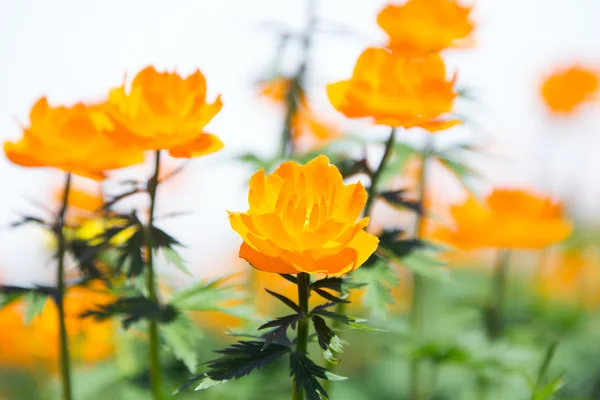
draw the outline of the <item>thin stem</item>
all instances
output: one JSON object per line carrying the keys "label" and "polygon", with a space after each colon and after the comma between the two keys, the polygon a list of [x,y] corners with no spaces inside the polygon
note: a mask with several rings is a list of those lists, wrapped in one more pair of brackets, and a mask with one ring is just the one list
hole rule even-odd
{"label": "thin stem", "polygon": [[[296,351],[299,353],[307,353],[309,328],[308,311],[308,301],[310,293],[309,287],[310,281],[310,275],[306,273],[300,273],[297,275],[298,279],[297,288],[298,286],[298,301],[302,316],[298,324],[298,334],[296,342]],[[293,384],[292,391],[292,400],[304,400],[304,393],[302,389],[299,392]]]}
{"label": "thin stem", "polygon": [[57,282],[57,296],[56,301],[58,310],[59,330],[60,362],[60,371],[62,388],[63,394],[62,398],[65,400],[72,400],[71,370],[68,339],[66,326],[64,304],[64,297],[66,287],[64,273],[64,261],[67,245],[64,233],[65,217],[68,206],[68,200],[71,184],[71,174],[67,173],[65,182],[62,206],[57,217],[56,226],[56,232],[58,239],[58,259]]}
{"label": "thin stem", "polygon": [[[157,302],[157,298],[153,260],[153,242],[152,233],[157,190],[160,165],[160,150],[155,151],[155,158],[154,173],[148,184],[148,192],[150,199],[150,205],[148,221],[146,227],[146,237],[147,269],[146,282],[149,299],[153,302]],[[163,396],[161,380],[161,373],[159,355],[159,345],[158,322],[156,318],[152,318],[149,322],[149,356],[150,382],[152,395],[154,400],[162,400]]]}
{"label": "thin stem", "polygon": [[371,183],[368,191],[368,195],[364,210],[364,217],[370,217],[372,208],[374,201],[377,196],[377,186],[381,177],[381,175],[384,170],[391,155],[395,140],[396,128],[392,128],[389,136],[386,142],[384,152],[380,162],[371,179]]}
{"label": "thin stem", "polygon": [[[424,325],[426,290],[426,283],[423,277],[418,274],[413,274],[413,293],[412,308],[410,317],[411,327],[415,337],[422,337],[424,332]],[[426,187],[426,182],[428,163],[433,144],[431,135],[429,134],[425,148],[421,156],[421,163],[418,181],[418,201],[420,201],[422,206],[422,212],[416,214],[413,236],[416,240],[423,237],[424,224]],[[421,385],[422,376],[421,363],[419,359],[412,359],[410,369],[410,400],[421,400],[423,396]]]}
{"label": "thin stem", "polygon": [[503,313],[506,293],[509,253],[509,251],[504,249],[499,249],[498,251],[496,263],[494,267],[493,285],[492,292],[492,306],[490,313],[489,321],[487,326],[488,336],[491,340],[497,340],[502,336],[503,330]]}
{"label": "thin stem", "polygon": [[[377,196],[377,185],[382,173],[390,158],[395,140],[396,128],[392,128],[385,145],[384,153],[376,170],[371,178],[371,183],[368,191],[368,195],[363,214],[364,217],[370,217],[374,200]],[[344,315],[346,310],[346,303],[338,303],[336,307],[336,313]],[[328,360],[326,368],[333,373],[337,365]],[[340,321],[336,320],[333,324],[333,329],[335,333],[340,327]],[[324,387],[326,391],[330,392],[330,381],[327,379],[324,383]]]}
{"label": "thin stem", "polygon": [[280,154],[282,160],[289,158],[295,151],[293,119],[296,115],[301,104],[298,104],[304,101],[303,96],[304,81],[309,60],[310,50],[312,45],[313,33],[317,22],[316,11],[317,0],[307,0],[307,23],[305,31],[302,38],[302,47],[301,62],[295,75],[291,80],[290,85],[286,94],[286,112],[282,135],[282,142]]}

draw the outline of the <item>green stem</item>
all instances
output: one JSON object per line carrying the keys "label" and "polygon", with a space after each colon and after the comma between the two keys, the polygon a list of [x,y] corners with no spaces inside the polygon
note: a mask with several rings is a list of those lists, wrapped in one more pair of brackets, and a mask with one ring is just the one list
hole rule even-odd
{"label": "green stem", "polygon": [[57,297],[56,301],[58,310],[59,330],[60,362],[60,372],[63,395],[64,400],[72,400],[71,370],[68,339],[66,326],[64,304],[64,297],[66,287],[64,273],[64,262],[67,244],[64,233],[65,217],[68,206],[68,200],[71,184],[71,173],[67,173],[65,182],[62,206],[57,217],[56,228],[56,232],[58,239],[58,260],[57,283]]}
{"label": "green stem", "polygon": [[[363,215],[365,217],[370,217],[374,200],[377,196],[377,187],[382,173],[390,158],[395,141],[396,128],[392,128],[385,145],[384,153],[378,166],[371,178],[371,183],[368,192],[367,202],[366,202]],[[346,303],[338,303],[336,311],[338,314],[345,315],[346,307]],[[333,373],[337,365],[328,360],[326,368]],[[340,327],[341,322],[336,320],[333,324],[333,329],[335,333]],[[326,391],[330,392],[330,381],[326,380],[324,383],[324,387]]]}
{"label": "green stem", "polygon": [[[422,338],[424,332],[424,326],[426,290],[426,283],[424,278],[418,274],[413,274],[413,293],[412,308],[410,316],[410,322],[414,337]],[[418,181],[418,200],[421,202],[422,212],[416,215],[413,237],[420,240],[423,236],[425,208],[426,182],[428,162],[432,148],[432,136],[429,134],[425,148],[421,156],[421,163]],[[410,367],[410,400],[421,400],[423,396],[421,385],[422,376],[421,361],[418,359],[412,359]]]}
{"label": "green stem", "polygon": [[372,176],[370,186],[368,191],[368,195],[363,214],[366,217],[370,217],[372,207],[377,196],[377,186],[381,177],[381,175],[384,170],[391,155],[395,140],[396,128],[392,128],[389,136],[386,142],[384,152],[378,167]]}
{"label": "green stem", "polygon": [[[297,275],[298,281],[297,285],[298,289],[298,302],[302,315],[302,317],[298,324],[298,333],[296,343],[296,351],[299,353],[307,353],[309,330],[308,307],[308,301],[310,293],[309,284],[310,286],[310,275],[307,273],[300,273]],[[295,385],[292,386],[292,400],[304,400],[304,394],[303,390],[297,391]]]}
{"label": "green stem", "polygon": [[304,93],[303,94],[304,81],[308,64],[313,33],[317,22],[316,13],[316,0],[307,0],[307,22],[306,29],[302,38],[302,49],[301,62],[296,73],[290,82],[290,86],[286,95],[286,114],[284,120],[284,125],[282,135],[282,144],[280,152],[281,159],[285,160],[294,154],[295,149],[293,125],[294,116],[298,113],[299,103],[303,101]]}
{"label": "green stem", "polygon": [[503,313],[506,293],[509,253],[509,251],[504,249],[499,249],[498,251],[496,263],[494,269],[492,300],[492,306],[489,319],[488,328],[488,337],[492,340],[497,340],[502,336],[503,330]]}
{"label": "green stem", "polygon": [[[153,260],[153,242],[152,233],[157,190],[160,165],[160,150],[155,151],[155,158],[154,173],[148,184],[148,192],[150,199],[150,205],[148,221],[146,226],[147,268],[146,282],[149,299],[153,302],[157,302],[157,298]],[[159,354],[159,341],[158,322],[155,317],[149,320],[149,362],[151,391],[154,400],[163,400],[163,394],[161,380],[161,374]]]}

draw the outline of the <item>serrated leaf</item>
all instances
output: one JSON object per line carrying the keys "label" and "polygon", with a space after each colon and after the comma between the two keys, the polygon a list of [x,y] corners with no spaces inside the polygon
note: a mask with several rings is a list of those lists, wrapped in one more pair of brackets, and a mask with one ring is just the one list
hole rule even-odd
{"label": "serrated leaf", "polygon": [[199,385],[194,389],[195,391],[204,390],[214,386],[228,382],[228,380],[224,380],[216,381],[208,377],[205,377]]}
{"label": "serrated leaf", "polygon": [[299,395],[300,391],[304,391],[307,400],[320,400],[329,398],[327,393],[320,383],[318,379],[327,379],[326,369],[316,364],[304,354],[297,351],[290,353],[290,376],[292,376],[295,384],[296,391]]}
{"label": "serrated leaf", "polygon": [[192,276],[191,272],[186,268],[185,261],[177,251],[171,248],[163,248],[163,253],[167,262],[168,263],[173,265],[179,270],[189,276]]}
{"label": "serrated leaf", "polygon": [[366,283],[365,293],[362,299],[363,304],[375,318],[384,318],[387,314],[389,305],[395,304],[395,300],[392,294],[391,288],[399,285],[399,278],[395,269],[390,266],[388,262],[380,259],[373,266],[367,269],[361,268],[353,272],[353,279]]}
{"label": "serrated leaf", "polygon": [[402,209],[407,209],[413,211],[421,216],[423,213],[423,209],[422,205],[420,201],[411,200],[406,198],[406,189],[401,189],[399,190],[391,191],[387,191],[379,193],[379,197],[383,198],[387,203],[393,206],[398,207]]}
{"label": "serrated leaf", "polygon": [[26,307],[24,318],[25,325],[29,325],[34,318],[40,314],[43,310],[47,300],[48,300],[48,296],[34,291],[30,291],[23,297]]}
{"label": "serrated leaf", "polygon": [[332,329],[328,327],[324,319],[314,314],[311,318],[316,333],[319,345],[325,358],[330,362],[335,364],[339,362],[336,357],[336,353],[341,353],[343,350],[342,342]]}
{"label": "serrated leaf", "polygon": [[435,252],[426,249],[426,250],[412,252],[407,257],[403,258],[401,262],[403,266],[420,275],[441,282],[447,282],[450,278],[449,271],[445,267],[446,263],[439,260],[436,256]]}
{"label": "serrated leaf", "polygon": [[137,296],[135,297],[129,297],[119,298],[115,301],[111,303],[101,305],[97,305],[92,309],[84,312],[79,316],[82,318],[92,317],[99,321],[103,321],[116,316],[120,316],[124,317],[122,321],[123,329],[127,329],[133,324],[143,319],[156,319],[163,323],[167,323],[174,320],[179,312],[171,305],[162,306],[143,296]]}
{"label": "serrated leaf", "polygon": [[264,341],[263,348],[264,350],[272,343],[278,343],[284,345],[289,345],[291,344],[287,335],[288,328],[295,329],[296,324],[301,318],[301,314],[295,314],[291,315],[287,315],[268,322],[259,327],[258,330],[270,328],[276,328],[262,336]]}
{"label": "serrated leaf", "polygon": [[283,303],[299,314],[301,313],[301,310],[299,306],[293,301],[285,296],[265,288],[265,291]]}
{"label": "serrated leaf", "polygon": [[193,323],[190,319],[183,314],[179,313],[175,319],[167,323],[159,325],[160,332],[167,348],[172,352],[175,357],[183,362],[191,373],[195,373],[198,365],[198,356],[195,350],[199,341],[203,336],[201,332]]}
{"label": "serrated leaf", "polygon": [[290,349],[277,343],[273,343],[267,348],[263,350],[263,342],[259,341],[241,341],[223,349],[215,352],[223,356],[208,363],[209,371],[205,374],[213,380],[218,381],[234,379],[238,379],[249,374],[256,369],[264,367],[285,354],[289,353]]}
{"label": "serrated leaf", "polygon": [[336,296],[324,290],[320,289],[317,288],[312,290],[320,296],[330,301],[337,303],[349,304],[351,301]]}

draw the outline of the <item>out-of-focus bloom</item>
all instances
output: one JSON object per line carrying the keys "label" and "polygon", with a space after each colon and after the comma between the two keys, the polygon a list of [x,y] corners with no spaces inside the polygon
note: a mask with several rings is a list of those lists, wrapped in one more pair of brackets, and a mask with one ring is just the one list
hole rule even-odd
{"label": "out-of-focus bloom", "polygon": [[545,261],[537,278],[537,289],[541,296],[547,299],[559,302],[576,304],[586,308],[596,308],[600,303],[600,266],[598,262],[598,254],[584,250],[572,249],[561,253],[557,253]]}
{"label": "out-of-focus bloom", "polygon": [[434,233],[433,237],[461,249],[471,249],[488,247],[513,249],[518,248],[532,249],[537,248],[542,248],[562,240],[569,236],[572,230],[572,224],[565,218],[561,205],[554,203],[551,199],[533,194],[523,190],[509,189],[495,189],[486,199],[484,205],[470,196],[463,204],[453,206],[450,211],[454,220],[454,226],[441,228]]}
{"label": "out-of-focus bloom", "polygon": [[[133,144],[145,150],[168,150],[171,156],[181,158],[197,157],[215,152],[222,148],[223,144],[217,136],[204,132],[204,128],[222,108],[220,96],[212,103],[206,103],[206,81],[204,75],[198,70],[185,78],[174,72],[158,72],[151,66],[140,71],[132,81],[129,92],[124,85],[111,91],[105,107],[110,119],[99,116],[98,122],[107,128],[108,132],[112,132],[114,140],[126,145]],[[114,129],[115,124],[122,129]]]}
{"label": "out-of-focus bloom", "polygon": [[388,46],[395,51],[406,52],[429,53],[438,52],[451,47],[464,47],[469,44],[469,36],[474,29],[474,24],[470,19],[471,6],[467,7],[461,5],[455,0],[410,0],[403,4],[388,4],[378,15],[377,22],[389,37]]}
{"label": "out-of-focus bloom", "polygon": [[245,239],[240,249],[240,257],[245,259],[255,268],[269,272],[294,274],[301,272],[340,275],[352,271],[364,263],[377,247],[378,239],[363,230],[368,225],[368,218],[358,219],[367,200],[367,193],[361,183],[345,185],[338,169],[329,163],[328,157],[321,155],[302,166],[292,161],[283,163],[268,177],[262,168],[250,178],[248,196],[249,210],[244,213],[229,212],[231,227]]}
{"label": "out-of-focus bloom", "polygon": [[[292,118],[292,134],[294,139],[298,139],[304,136],[311,136],[318,141],[324,141],[336,137],[340,135],[340,128],[320,118],[314,111],[310,105],[304,91],[300,92],[295,100],[297,103],[297,109]],[[278,105],[285,105],[290,88],[293,83],[291,79],[282,76],[261,83],[259,94],[262,96],[271,100]]]}
{"label": "out-of-focus bloom", "polygon": [[431,132],[439,131],[458,124],[458,120],[448,119],[448,114],[452,111],[457,94],[453,88],[455,79],[447,79],[444,60],[437,54],[414,57],[406,54],[394,53],[382,48],[368,48],[360,55],[350,79],[331,84],[327,86],[329,100],[335,108],[349,118],[371,117],[378,124],[407,128],[421,127]]}
{"label": "out-of-focus bloom", "polygon": [[127,145],[118,145],[105,134],[100,132],[92,117],[95,114],[103,114],[96,106],[89,106],[79,103],[71,107],[54,107],[49,105],[46,98],[42,97],[35,103],[30,112],[30,126],[23,129],[23,137],[17,142],[4,142],[4,150],[8,159],[16,164],[28,167],[55,167],[68,172],[98,180],[104,179],[104,171],[129,166],[143,161],[143,153]]}
{"label": "out-of-focus bloom", "polygon": [[598,91],[600,83],[600,78],[598,72],[588,68],[575,65],[565,69],[557,70],[543,81],[541,87],[541,93],[546,105],[551,112],[558,114],[567,114],[571,113],[580,105],[593,99]]}
{"label": "out-of-focus bloom", "polygon": [[[20,301],[12,303],[0,310],[0,366],[15,366],[23,368],[44,366],[51,371],[56,371],[59,357],[59,343],[58,314],[56,307],[52,300],[48,300],[45,305],[41,314],[34,318],[28,326],[23,321],[24,311],[23,305]],[[73,359],[85,362],[93,362],[102,360],[113,354],[115,326],[113,321],[105,321],[99,322],[91,318],[80,319],[80,314],[98,305],[105,304],[113,300],[113,296],[107,293],[103,284],[95,283],[87,287],[75,287],[68,289],[65,298],[66,327],[70,344],[70,351]]]}

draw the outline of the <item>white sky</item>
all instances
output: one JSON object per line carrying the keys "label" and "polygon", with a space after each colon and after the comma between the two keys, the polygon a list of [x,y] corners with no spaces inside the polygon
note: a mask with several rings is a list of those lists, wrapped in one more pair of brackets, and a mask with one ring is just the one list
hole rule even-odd
{"label": "white sky", "polygon": [[[266,21],[301,28],[304,24],[304,0],[101,0],[0,0],[0,139],[17,139],[20,134],[14,118],[26,124],[28,109],[39,96],[46,94],[52,103],[66,103],[102,97],[108,89],[120,83],[125,72],[132,74],[149,64],[186,73],[199,66],[206,75],[210,94],[223,94],[224,108],[208,127],[226,143],[226,150],[215,156],[194,160],[185,174],[160,194],[159,214],[179,210],[193,211],[193,215],[167,221],[163,226],[190,247],[184,253],[196,273],[223,271],[231,259],[231,251],[239,245],[239,238],[229,228],[225,209],[240,210],[246,208],[244,184],[249,172],[227,160],[232,154],[252,150],[268,154],[276,149],[281,116],[266,104],[256,101],[252,82],[263,76],[275,50],[276,36],[259,26]],[[479,103],[466,107],[465,112],[479,122],[491,133],[489,152],[505,156],[483,166],[490,181],[502,184],[534,184],[558,194],[573,190],[572,201],[582,210],[600,217],[600,106],[591,106],[566,121],[547,116],[538,99],[537,84],[541,72],[576,59],[600,67],[600,0],[480,0],[476,7],[478,47],[472,51],[449,55],[451,65],[459,69],[460,83],[474,89]],[[374,19],[385,0],[320,0],[318,13],[322,18],[355,28],[363,35],[346,37],[322,35],[316,39],[310,76],[310,91],[324,112],[354,131],[369,134],[378,130],[344,120],[332,110],[325,99],[324,84],[349,76],[359,52],[367,45],[379,43],[384,38]],[[40,169],[24,169],[10,164],[0,154],[0,225],[4,226],[15,219],[18,212],[36,212],[26,199],[48,202],[48,194],[61,180],[60,174]],[[12,282],[49,279],[52,269],[44,265],[44,239],[35,228],[0,229],[0,278]],[[293,68],[296,56],[292,51],[286,63]],[[466,134],[464,128],[446,136],[450,138]],[[479,137],[485,133],[473,128],[468,133]]]}

